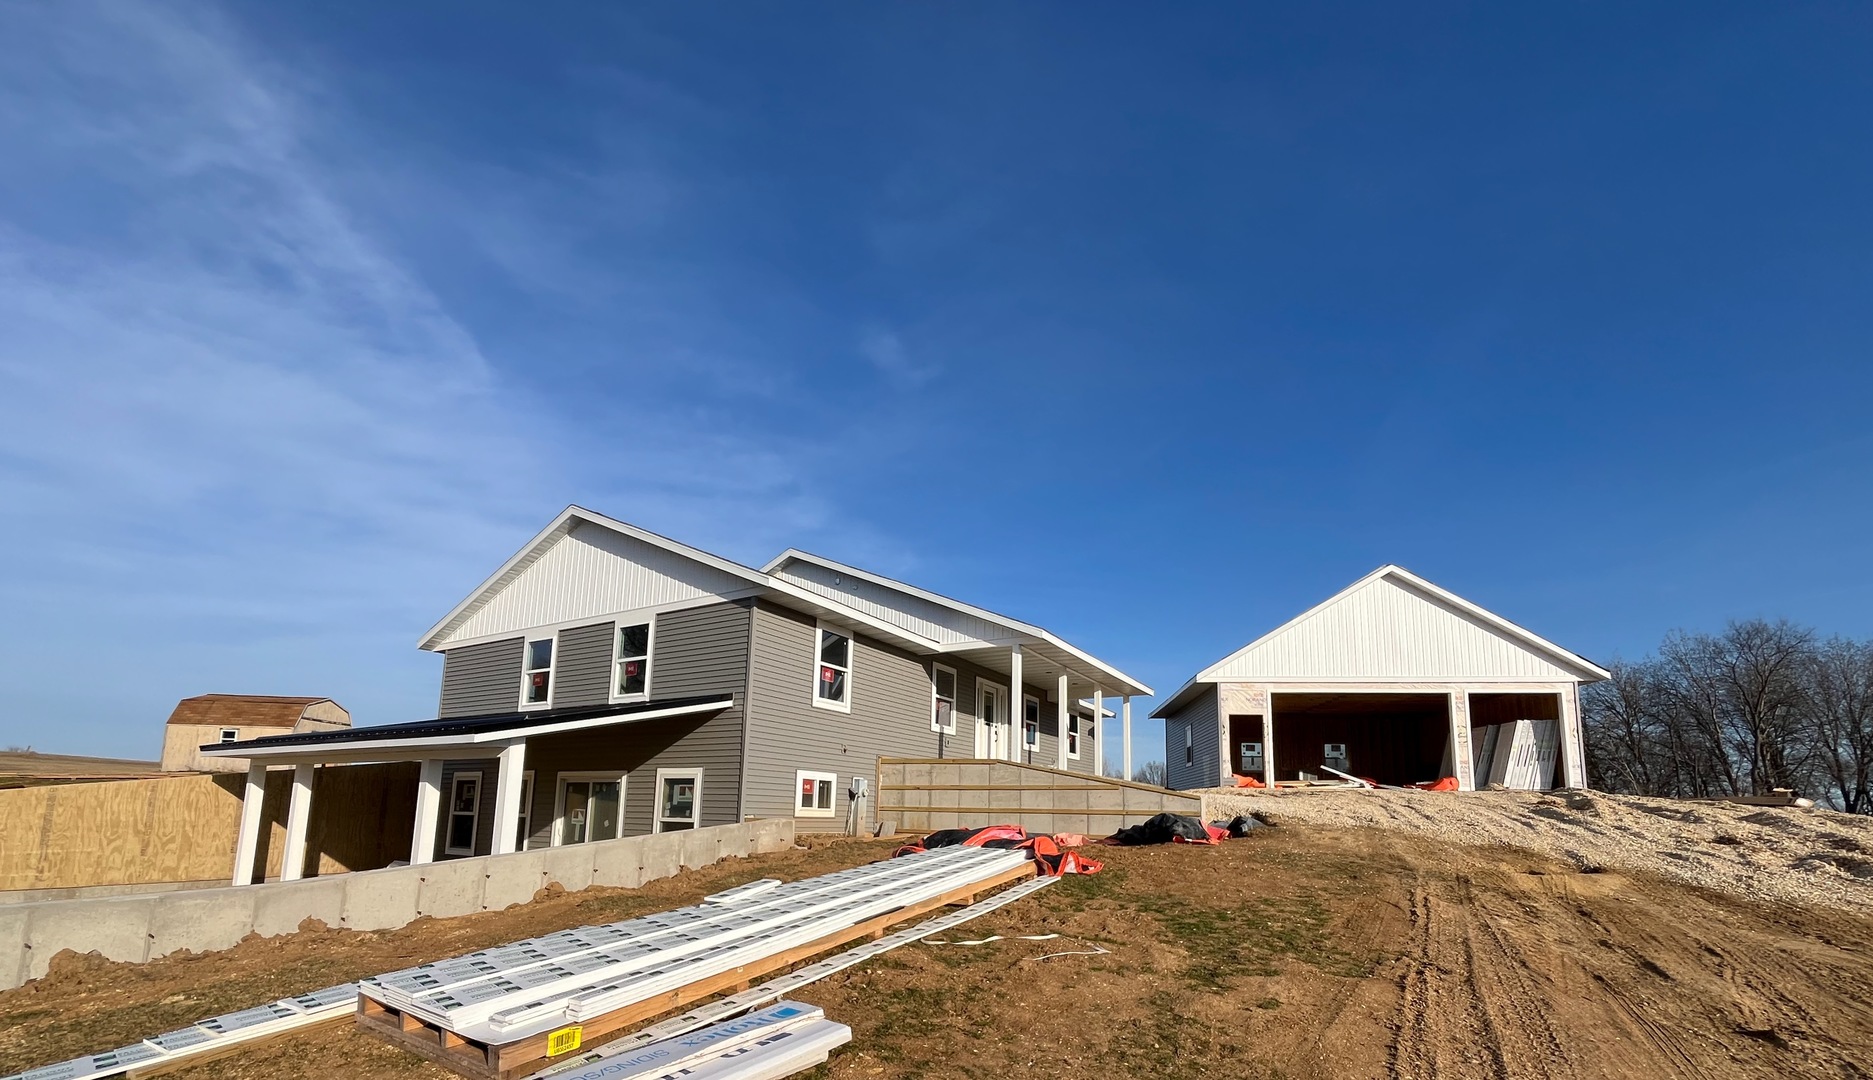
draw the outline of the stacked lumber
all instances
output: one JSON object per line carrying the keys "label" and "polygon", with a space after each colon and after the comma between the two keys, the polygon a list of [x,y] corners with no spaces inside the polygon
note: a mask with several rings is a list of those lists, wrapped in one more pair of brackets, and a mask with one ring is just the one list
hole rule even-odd
{"label": "stacked lumber", "polygon": [[787,884],[761,882],[717,894],[701,905],[602,926],[583,927],[362,980],[358,1024],[390,1041],[472,1077],[506,1080],[597,1037],[790,966],[863,936],[879,936],[893,923],[1034,873],[1025,852],[956,846],[890,860]]}

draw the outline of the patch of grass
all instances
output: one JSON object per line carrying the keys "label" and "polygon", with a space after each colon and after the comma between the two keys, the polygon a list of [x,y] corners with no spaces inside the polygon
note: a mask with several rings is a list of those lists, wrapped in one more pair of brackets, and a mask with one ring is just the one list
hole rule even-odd
{"label": "patch of grass", "polygon": [[1060,881],[1043,892],[1043,896],[1051,895],[1053,902],[1066,904],[1071,910],[1080,911],[1085,909],[1087,901],[1098,899],[1120,899],[1125,890],[1128,875],[1125,869],[1108,865],[1098,873],[1089,875],[1082,874],[1066,875]]}
{"label": "patch of grass", "polygon": [[1271,1010],[1278,1009],[1281,1005],[1279,998],[1270,997],[1261,1000],[1256,1003],[1256,1008],[1264,1010]]}
{"label": "patch of grass", "polygon": [[1239,976],[1273,976],[1280,973],[1275,963],[1282,958],[1300,959],[1335,977],[1364,977],[1370,974],[1375,959],[1356,956],[1338,947],[1329,935],[1332,914],[1317,894],[1300,894],[1291,896],[1251,898],[1237,908],[1208,907],[1164,898],[1137,898],[1134,906],[1156,917],[1163,931],[1163,940],[1182,948],[1189,958],[1183,977],[1195,987],[1214,992],[1223,992]]}

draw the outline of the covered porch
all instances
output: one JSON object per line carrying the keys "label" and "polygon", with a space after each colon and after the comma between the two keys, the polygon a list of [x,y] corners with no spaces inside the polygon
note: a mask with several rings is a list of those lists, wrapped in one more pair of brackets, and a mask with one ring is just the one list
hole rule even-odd
{"label": "covered porch", "polygon": [[[1149,686],[1049,635],[998,647],[973,646],[950,649],[936,657],[938,665],[950,656],[1008,680],[1007,687],[1044,691],[1044,704],[1037,695],[1009,690],[1009,700],[973,703],[973,714],[983,729],[977,741],[976,758],[1049,766],[1066,771],[1090,755],[1092,773],[1102,776],[1110,760],[1121,766],[1125,780],[1133,776],[1132,696],[1151,694]],[[1038,760],[1028,751],[1036,744],[1028,732],[1031,727],[1047,735],[1052,745],[1051,760]],[[1118,732],[1111,732],[1104,720],[1117,718]],[[1108,706],[1115,697],[1119,706],[1116,712]]]}
{"label": "covered porch", "polygon": [[[644,799],[642,812],[631,816],[624,801],[625,775],[652,759],[661,745],[654,733],[673,744],[687,730],[684,721],[703,721],[733,704],[731,694],[420,722],[271,737],[202,747],[203,755],[248,760],[232,884],[254,884],[265,821],[263,806],[268,769],[291,768],[280,881],[306,877],[307,838],[316,769],[328,765],[405,762],[417,764],[415,823],[409,841],[409,864],[488,854],[700,826],[701,767],[657,769],[653,803]],[[544,759],[553,783],[536,790],[533,760]],[[594,772],[573,771],[567,764],[589,764]],[[629,733],[611,730],[629,724]]]}

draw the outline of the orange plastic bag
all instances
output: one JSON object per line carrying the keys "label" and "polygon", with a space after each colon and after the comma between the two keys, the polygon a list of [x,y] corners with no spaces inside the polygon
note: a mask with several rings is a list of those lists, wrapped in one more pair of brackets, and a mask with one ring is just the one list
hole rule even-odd
{"label": "orange plastic bag", "polygon": [[1236,782],[1236,787],[1243,788],[1263,789],[1267,786],[1256,777],[1252,776],[1237,774],[1233,774]]}
{"label": "orange plastic bag", "polygon": [[1442,792],[1459,790],[1459,783],[1455,777],[1444,777],[1434,782],[1422,783],[1412,785],[1422,790]]}

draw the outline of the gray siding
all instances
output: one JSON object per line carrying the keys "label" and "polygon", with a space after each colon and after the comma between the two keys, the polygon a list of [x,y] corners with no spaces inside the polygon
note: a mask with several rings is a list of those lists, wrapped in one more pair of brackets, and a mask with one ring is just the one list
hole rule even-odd
{"label": "gray siding", "polygon": [[614,622],[608,622],[563,630],[558,634],[552,703],[555,708],[602,704],[610,699],[610,669],[613,650]]}
{"label": "gray siding", "polygon": [[[530,739],[527,766],[535,775],[528,848],[550,846],[557,806],[560,772],[616,773],[625,777],[622,823],[625,835],[651,832],[658,768],[701,769],[701,826],[728,824],[739,821],[739,785],[750,615],[748,603],[724,603],[657,615],[651,657],[651,689],[653,700],[730,693],[736,700],[724,711],[704,717],[655,720]],[[598,650],[587,641],[572,644],[573,635],[602,628],[605,638],[597,697],[566,704],[602,702],[608,698],[611,623],[561,632],[562,662],[572,662],[565,685],[570,691],[585,670],[597,664]],[[583,648],[589,658],[577,660]]]}
{"label": "gray siding", "polygon": [[[875,787],[878,756],[935,756],[938,736],[930,730],[931,693],[928,667],[922,659],[863,637],[854,637],[850,713],[813,707],[815,622],[808,616],[763,602],[755,607],[747,768],[746,813],[764,817],[794,816],[796,769],[829,772],[839,777],[833,818],[798,818],[798,830],[843,831],[848,803],[844,793],[852,775],[867,777]],[[959,715],[957,741],[968,730]]]}
{"label": "gray siding", "polygon": [[[1215,787],[1220,783],[1221,765],[1219,757],[1220,734],[1215,692],[1199,694],[1195,699],[1165,719],[1167,788],[1182,789]],[[1190,734],[1191,763],[1186,763],[1186,732]]]}
{"label": "gray siding", "polygon": [[521,688],[520,676],[524,638],[515,638],[446,650],[438,715],[444,717],[485,715],[512,712],[517,710]]}

